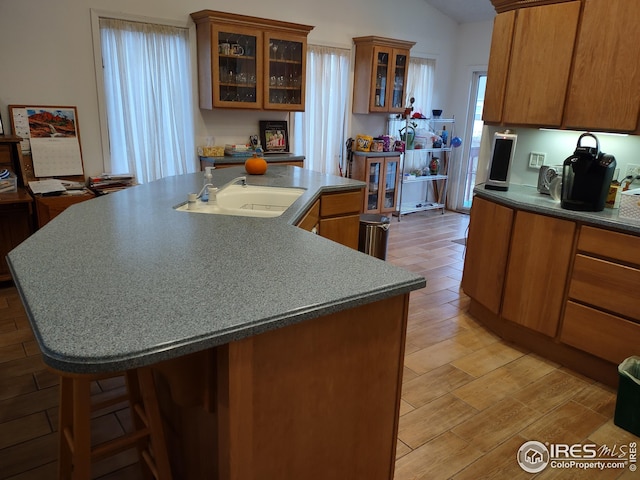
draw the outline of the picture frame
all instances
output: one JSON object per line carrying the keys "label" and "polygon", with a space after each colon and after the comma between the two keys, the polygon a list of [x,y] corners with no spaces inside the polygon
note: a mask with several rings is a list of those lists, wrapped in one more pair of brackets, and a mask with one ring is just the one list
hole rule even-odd
{"label": "picture frame", "polygon": [[4,129],[2,121],[1,112],[0,114],[0,135],[4,135]]}
{"label": "picture frame", "polygon": [[267,121],[259,121],[260,138],[262,147],[265,153],[289,153],[289,149],[288,128],[287,121],[265,120]]}

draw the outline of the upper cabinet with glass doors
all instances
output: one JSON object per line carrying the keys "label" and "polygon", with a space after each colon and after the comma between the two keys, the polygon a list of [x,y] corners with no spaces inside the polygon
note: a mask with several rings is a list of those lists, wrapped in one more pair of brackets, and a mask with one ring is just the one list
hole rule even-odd
{"label": "upper cabinet with glass doors", "polygon": [[198,68],[200,108],[206,109],[219,108],[232,108],[304,111],[305,99],[306,39],[313,26],[309,26],[208,10],[190,14],[197,26]]}
{"label": "upper cabinet with glass doors", "polygon": [[388,113],[403,113],[406,102],[406,88],[410,49],[416,43],[373,36],[353,38],[356,48],[353,109],[353,113],[371,113],[375,112]]}

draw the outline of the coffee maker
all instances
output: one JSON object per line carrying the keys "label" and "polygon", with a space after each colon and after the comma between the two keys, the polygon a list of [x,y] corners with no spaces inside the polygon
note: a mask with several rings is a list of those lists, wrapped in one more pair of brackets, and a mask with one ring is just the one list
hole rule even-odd
{"label": "coffee maker", "polygon": [[[592,133],[585,133],[579,137],[574,154],[566,159],[563,164],[563,171],[561,193],[561,208],[578,211],[603,211],[616,166],[615,157],[601,152],[598,139]],[[586,137],[590,137],[595,140],[596,147],[582,146],[582,140]]]}

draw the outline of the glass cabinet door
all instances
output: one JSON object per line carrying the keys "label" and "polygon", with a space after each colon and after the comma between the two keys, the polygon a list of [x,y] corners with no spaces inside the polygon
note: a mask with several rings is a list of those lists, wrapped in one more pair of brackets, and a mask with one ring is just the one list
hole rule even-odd
{"label": "glass cabinet door", "polygon": [[374,66],[373,73],[375,77],[371,80],[375,86],[372,90],[372,94],[370,110],[375,111],[388,111],[389,72],[392,59],[392,51],[390,48],[378,47],[374,47]]}
{"label": "glass cabinet door", "polygon": [[264,57],[269,61],[264,64],[268,65],[265,80],[265,108],[278,110],[295,111],[304,110],[305,79],[306,57],[306,39],[295,36],[265,34]]}
{"label": "glass cabinet door", "polygon": [[383,159],[378,160],[374,159],[368,159],[366,167],[367,177],[367,197],[366,212],[375,212],[379,211],[380,186],[383,173],[382,174]]}
{"label": "glass cabinet door", "polygon": [[408,53],[401,51],[394,51],[393,62],[393,86],[390,104],[390,111],[396,111],[401,112],[404,108],[403,99],[405,88],[405,83],[407,75],[407,65]]}
{"label": "glass cabinet door", "polygon": [[385,175],[384,182],[384,197],[383,204],[381,207],[381,212],[390,212],[396,210],[397,191],[399,175],[399,158],[386,158],[384,164],[385,169],[384,174]]}
{"label": "glass cabinet door", "polygon": [[214,105],[220,107],[249,108],[256,108],[260,106],[262,101],[261,78],[262,73],[261,64],[258,60],[262,39],[254,32],[228,27],[218,30],[214,30],[214,50],[212,54],[214,66],[214,76],[212,84],[214,99]]}

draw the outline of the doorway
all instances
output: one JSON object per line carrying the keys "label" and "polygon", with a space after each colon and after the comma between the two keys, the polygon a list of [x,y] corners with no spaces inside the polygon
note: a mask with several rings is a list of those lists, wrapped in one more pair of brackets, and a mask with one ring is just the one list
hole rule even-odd
{"label": "doorway", "polygon": [[483,125],[482,116],[486,86],[486,82],[487,76],[486,72],[473,72],[472,85],[468,110],[465,140],[464,141],[461,183],[464,183],[464,195],[457,197],[462,199],[462,204],[457,205],[458,210],[467,212],[470,210],[473,196],[473,190],[475,186]]}

